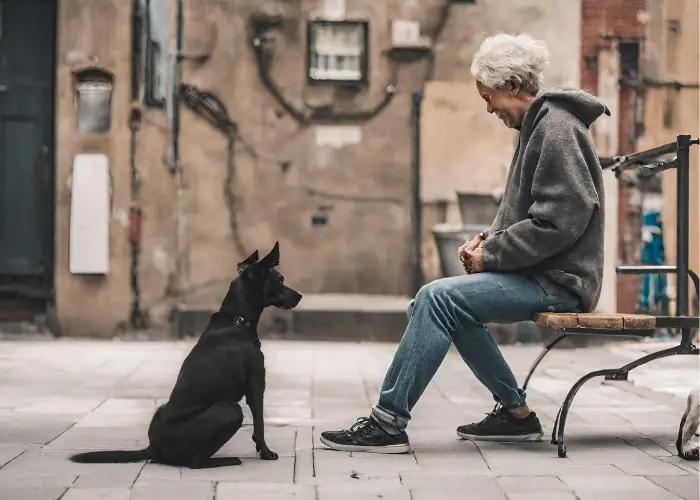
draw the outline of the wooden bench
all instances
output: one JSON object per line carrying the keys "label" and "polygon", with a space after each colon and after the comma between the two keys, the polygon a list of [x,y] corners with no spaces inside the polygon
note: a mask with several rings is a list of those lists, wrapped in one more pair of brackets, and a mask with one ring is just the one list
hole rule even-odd
{"label": "wooden bench", "polygon": [[[535,370],[547,353],[560,341],[570,335],[591,335],[625,337],[653,337],[656,328],[664,326],[665,317],[657,317],[648,315],[628,314],[572,313],[559,313],[544,312],[534,315],[533,320],[536,324],[553,329],[559,335],[549,342],[530,368],[523,385],[524,391]],[[628,372],[635,368],[654,360],[677,354],[698,354],[697,347],[682,342],[681,345],[650,354],[620,368],[599,370],[589,373],[577,381],[567,395],[555,419],[551,442],[558,445],[558,457],[566,457],[566,447],[564,437],[565,422],[573,399],[580,388],[590,379],[603,376],[608,380],[627,380]],[[690,320],[694,318],[683,318]]]}
{"label": "wooden bench", "polygon": [[647,336],[642,332],[649,332],[653,333],[656,326],[656,318],[650,315],[628,314],[575,313],[555,313],[543,312],[535,315],[534,321],[539,325],[557,330],[568,330],[573,329],[575,334],[578,329],[593,329],[597,331],[605,331],[610,330],[612,334],[618,334],[634,336]]}

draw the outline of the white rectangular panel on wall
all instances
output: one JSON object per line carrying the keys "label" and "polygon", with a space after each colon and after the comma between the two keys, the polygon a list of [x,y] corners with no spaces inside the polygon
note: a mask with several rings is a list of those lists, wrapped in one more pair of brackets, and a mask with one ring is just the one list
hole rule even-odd
{"label": "white rectangular panel on wall", "polygon": [[70,238],[69,255],[69,269],[72,274],[107,274],[109,270],[109,235],[110,201],[109,161],[107,156],[102,154],[78,154],[74,159],[71,188]]}

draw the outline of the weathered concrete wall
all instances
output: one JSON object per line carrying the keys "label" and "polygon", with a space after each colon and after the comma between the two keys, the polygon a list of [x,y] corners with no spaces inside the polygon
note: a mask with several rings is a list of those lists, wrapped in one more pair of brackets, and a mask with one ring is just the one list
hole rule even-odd
{"label": "weathered concrete wall", "polygon": [[[128,124],[130,91],[129,84],[130,10],[127,2],[116,0],[103,0],[96,2],[66,0],[59,2],[56,119],[56,156],[55,271],[56,305],[59,320],[64,333],[82,335],[105,335],[113,332],[117,323],[128,318],[130,297],[129,288],[129,267],[131,262],[128,241],[129,179],[129,133]],[[74,155],[80,153],[103,153],[109,157],[109,166],[113,180],[111,201],[112,217],[110,224],[110,270],[108,276],[73,276],[68,271],[70,204],[70,179]],[[77,132],[74,84],[74,71],[91,66],[102,68],[112,73],[115,79],[112,101],[111,130],[105,133],[81,134]]]}
{"label": "weathered concrete wall", "polygon": [[[648,69],[646,76],[657,81],[673,81],[696,86],[687,88],[649,88],[645,89],[644,110],[645,135],[640,139],[640,148],[647,148],[675,141],[678,134],[691,134],[694,139],[700,136],[699,112],[700,106],[700,92],[697,87],[700,74],[700,40],[698,27],[699,5],[697,0],[650,0],[651,21],[648,25],[648,36],[645,65]],[[691,147],[690,188],[690,268],[700,272],[700,155],[697,147]],[[662,174],[664,241],[668,264],[676,264],[676,170],[669,170]],[[695,299],[691,291],[691,305]],[[680,29],[671,28],[677,24]]]}
{"label": "weathered concrete wall", "polygon": [[[290,283],[305,292],[408,294],[410,243],[411,92],[423,89],[428,69],[427,59],[399,64],[396,97],[379,116],[360,126],[361,141],[342,146],[318,144],[332,129],[315,126],[302,127],[285,113],[261,84],[246,32],[248,17],[258,11],[283,15],[284,29],[274,33],[276,47],[271,73],[289,100],[299,107],[334,103],[338,109],[356,110],[373,107],[382,98],[391,70],[384,51],[390,47],[390,19],[399,18],[419,20],[426,34],[437,24],[442,1],[416,2],[358,0],[347,5],[346,18],[370,19],[370,86],[358,93],[305,85],[305,19],[322,12],[323,2],[201,0],[185,2],[185,42],[181,81],[218,94],[239,126],[240,136],[235,149],[231,187],[237,201],[230,207],[225,196],[228,162],[226,138],[183,106],[180,145],[183,182],[181,203],[183,239],[177,245],[177,193],[175,179],[165,166],[169,137],[166,111],[145,108],[136,140],[136,165],[141,183],[139,204],[143,209],[142,244],[138,270],[142,305],[155,325],[166,323],[171,306],[178,301],[199,304],[219,302],[241,256],[232,234],[232,213],[245,250],[266,250],[279,239],[282,251],[282,268]],[[56,295],[58,319],[68,334],[109,336],[128,318],[131,295],[129,276],[131,262],[127,213],[131,203],[129,157],[130,2],[79,0],[62,0],[60,18],[58,128],[58,174]],[[505,13],[499,2],[493,0],[453,6],[436,48],[434,80],[470,83],[471,56],[483,37],[496,31],[526,31],[549,41],[553,59],[547,84],[578,84],[579,0],[549,2],[546,9],[533,0],[520,0]],[[111,236],[111,269],[108,277],[93,280],[67,273],[67,256],[70,192],[66,186],[74,154],[85,151],[108,153],[114,184]],[[83,137],[76,134],[70,71],[86,59],[115,73],[112,131],[97,137]],[[440,139],[467,145],[481,122],[474,121],[471,129],[445,131]],[[175,33],[175,0],[165,0],[171,38]],[[310,218],[321,207],[329,213],[326,226],[311,226]],[[512,140],[494,153],[498,163],[512,152]],[[483,104],[475,101],[486,120]]]}

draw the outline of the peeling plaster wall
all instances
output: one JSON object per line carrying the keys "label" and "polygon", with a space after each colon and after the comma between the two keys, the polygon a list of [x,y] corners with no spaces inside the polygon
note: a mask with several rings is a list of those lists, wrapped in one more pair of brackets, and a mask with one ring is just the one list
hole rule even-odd
{"label": "peeling plaster wall", "polygon": [[[129,132],[127,124],[129,108],[129,54],[124,48],[130,46],[130,10],[117,0],[103,0],[97,8],[88,2],[63,1],[59,3],[56,118],[56,150],[55,277],[57,314],[64,333],[69,334],[102,336],[111,334],[119,321],[128,318],[130,297],[129,288],[129,273],[130,259],[128,238],[129,183],[128,158]],[[110,232],[110,273],[105,276],[73,276],[68,271],[70,204],[70,178],[74,156],[79,153],[103,153],[109,157],[109,168],[114,180],[112,188]],[[115,75],[111,127],[109,133],[77,134],[73,72],[88,65],[106,69]]]}

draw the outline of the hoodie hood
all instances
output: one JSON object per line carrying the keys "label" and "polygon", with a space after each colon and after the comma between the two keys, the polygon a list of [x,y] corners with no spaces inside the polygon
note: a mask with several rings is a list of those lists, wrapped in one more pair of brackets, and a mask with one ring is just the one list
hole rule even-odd
{"label": "hoodie hood", "polygon": [[588,127],[598,118],[603,114],[610,116],[610,111],[604,103],[597,97],[579,89],[562,87],[560,88],[553,88],[540,91],[528,108],[523,125],[528,122],[537,121],[536,117],[538,116],[541,109],[546,102],[554,104],[568,111],[577,117]]}

